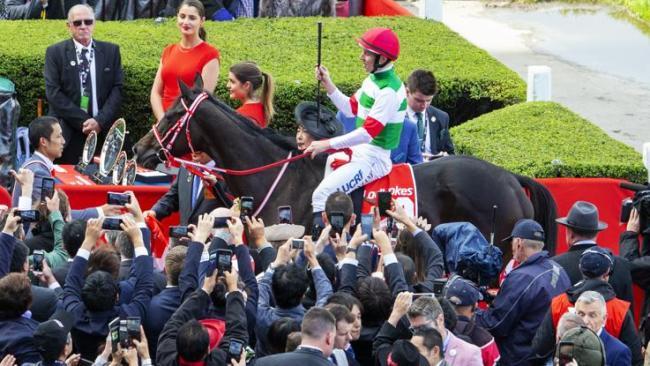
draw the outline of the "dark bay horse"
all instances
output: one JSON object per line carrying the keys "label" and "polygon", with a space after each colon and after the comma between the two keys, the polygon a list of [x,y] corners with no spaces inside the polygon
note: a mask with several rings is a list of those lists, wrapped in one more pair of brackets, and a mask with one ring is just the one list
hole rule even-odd
{"label": "dark bay horse", "polygon": [[[529,178],[516,175],[483,160],[466,156],[450,156],[414,166],[420,215],[424,217],[434,226],[441,223],[457,221],[468,221],[474,223],[489,240],[492,227],[493,205],[497,205],[495,240],[509,259],[511,250],[509,245],[503,246],[500,241],[509,235],[514,223],[521,218],[534,218],[546,229],[547,249],[552,255],[555,250],[556,229],[555,225],[556,207],[552,197],[546,188]],[[262,129],[216,98],[209,96],[196,110],[188,123],[191,141],[195,150],[206,152],[214,159],[216,166],[238,170],[250,169],[285,159],[291,151],[296,151],[295,140],[268,129]],[[276,208],[283,205],[292,205],[294,221],[309,228],[312,218],[311,197],[313,191],[323,178],[326,156],[319,156],[314,159],[305,158],[291,163],[260,215],[268,225],[278,220]],[[235,196],[253,196],[257,208],[281,170],[277,167],[247,176],[224,175],[226,184]],[[201,92],[203,82],[197,78],[194,91],[181,84],[182,95],[172,108],[168,110],[158,127],[161,136],[186,112],[181,97],[188,107]],[[139,163],[151,164],[160,146],[151,132],[138,142],[134,148]],[[190,150],[184,129],[170,148],[171,154],[178,157],[187,154]]]}

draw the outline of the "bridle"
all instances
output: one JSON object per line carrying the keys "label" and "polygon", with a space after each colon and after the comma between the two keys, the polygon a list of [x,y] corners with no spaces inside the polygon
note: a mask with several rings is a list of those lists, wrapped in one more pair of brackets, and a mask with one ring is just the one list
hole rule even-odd
{"label": "bridle", "polygon": [[[268,201],[288,167],[289,163],[309,156],[308,152],[293,156],[290,152],[287,158],[259,167],[243,170],[236,170],[216,167],[212,167],[175,157],[171,154],[170,150],[184,128],[188,146],[193,154],[195,151],[192,142],[190,130],[190,123],[194,115],[200,104],[209,98],[209,94],[204,91],[199,94],[189,107],[181,97],[181,103],[186,113],[178,119],[165,134],[161,137],[158,131],[159,121],[151,128],[156,140],[159,144],[169,166],[185,168],[187,171],[204,179],[206,173],[216,176],[218,180],[225,181],[223,174],[238,176],[252,175],[278,166],[282,166],[281,170],[270,188],[267,192],[266,196],[258,207],[253,216],[257,216],[262,210]],[[351,160],[352,151],[349,149],[342,149],[348,156]],[[334,152],[338,150],[327,151]]]}
{"label": "bridle", "polygon": [[[158,131],[159,121],[152,127],[152,131],[164,154],[169,164],[177,167],[180,165],[176,158],[169,152],[184,127],[187,142],[191,152],[195,152],[192,142],[190,130],[190,122],[195,112],[201,103],[209,98],[209,94],[206,92],[201,92],[188,108],[184,100],[181,97],[181,103],[186,113],[176,121],[162,137]],[[165,146],[165,140],[168,140],[167,144]]]}

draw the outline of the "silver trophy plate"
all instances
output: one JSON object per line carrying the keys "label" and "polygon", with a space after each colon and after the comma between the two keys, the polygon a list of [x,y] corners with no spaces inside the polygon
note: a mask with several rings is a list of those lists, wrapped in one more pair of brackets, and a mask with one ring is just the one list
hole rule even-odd
{"label": "silver trophy plate", "polygon": [[84,146],[82,158],[82,162],[84,166],[88,165],[92,161],[97,145],[97,135],[95,131],[91,131],[87,137]]}
{"label": "silver trophy plate", "polygon": [[125,151],[121,151],[118,156],[113,168],[112,175],[112,183],[115,185],[120,185],[124,177],[126,169],[127,161],[127,156]]}
{"label": "silver trophy plate", "polygon": [[126,124],[124,119],[120,118],[112,125],[103,144],[100,157],[99,174],[104,177],[107,177],[109,173],[113,168],[118,159],[118,157],[122,149],[126,133]]}
{"label": "silver trophy plate", "polygon": [[136,177],[136,165],[135,158],[131,160],[127,161],[125,169],[125,171],[122,182],[122,185],[133,185],[135,181]]}

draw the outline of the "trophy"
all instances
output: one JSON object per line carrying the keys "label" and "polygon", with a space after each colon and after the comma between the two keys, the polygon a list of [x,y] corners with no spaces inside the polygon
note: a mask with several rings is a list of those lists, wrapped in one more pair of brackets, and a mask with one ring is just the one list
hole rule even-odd
{"label": "trophy", "polygon": [[94,156],[95,151],[97,146],[97,135],[95,131],[91,131],[88,135],[86,139],[81,158],[79,162],[74,169],[81,173],[89,176],[93,174],[97,169],[97,165],[92,161]]}
{"label": "trophy", "polygon": [[121,151],[118,156],[117,160],[113,168],[112,173],[112,185],[119,185],[122,183],[124,175],[126,170],[127,158],[126,152]]}
{"label": "trophy", "polygon": [[136,163],[135,158],[131,160],[127,161],[125,169],[125,171],[122,182],[122,185],[133,185],[135,181],[136,177]]}
{"label": "trophy", "polygon": [[114,180],[109,175],[116,163],[123,146],[126,133],[126,124],[124,119],[119,118],[112,126],[108,132],[101,151],[99,168],[96,174],[92,176],[93,181],[99,184],[110,184]]}

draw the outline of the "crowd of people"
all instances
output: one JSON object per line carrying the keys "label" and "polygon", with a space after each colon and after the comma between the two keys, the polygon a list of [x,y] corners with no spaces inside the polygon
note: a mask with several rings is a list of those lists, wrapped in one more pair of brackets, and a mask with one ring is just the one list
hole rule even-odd
{"label": "crowd of people", "polygon": [[[394,64],[399,55],[399,40],[390,28],[373,28],[360,37],[361,61],[368,76],[354,95],[346,96],[335,85],[325,65],[314,71],[339,113],[305,101],[296,107],[296,148],[313,156],[335,149],[352,148],[351,161],[327,174],[312,196],[313,227],[292,224],[291,207],[305,202],[287,202],[279,224],[269,225],[253,215],[248,196],[229,200],[227,187],[214,176],[197,177],[182,167],[167,194],[144,211],[132,191],[100,207],[72,210],[65,192],[49,186],[55,162],[76,163],[86,134],[104,132],[119,113],[123,77],[118,45],[93,40],[94,12],[88,5],[75,5],[67,16],[72,38],[47,48],[44,74],[51,116],[36,118],[28,127],[33,156],[14,173],[13,206],[2,211],[0,242],[0,365],[176,365],[415,365],[643,365],[646,336],[640,334],[632,316],[632,283],[645,283],[650,235],[641,232],[641,215],[634,209],[621,238],[621,258],[597,244],[598,233],[606,228],[593,204],[579,200],[557,223],[565,227],[568,252],[552,257],[544,249],[546,234],[541,225],[530,218],[518,221],[504,244],[511,247],[512,259],[498,281],[498,292],[486,290],[474,275],[480,268],[453,271],[446,253],[455,242],[442,242],[425,218],[411,217],[395,200],[382,210],[373,206],[370,224],[361,224],[349,194],[364,184],[386,175],[394,162],[418,163],[454,153],[447,114],[429,105],[438,90],[433,72],[415,69],[404,84],[397,75]],[[184,84],[193,86],[199,72],[205,92],[213,92],[219,79],[220,51],[208,43],[203,25],[208,15],[201,1],[185,0],[177,10],[177,22],[182,40],[165,48],[151,90],[152,115],[160,122],[179,97]],[[229,97],[242,103],[237,112],[250,119],[256,128],[266,128],[273,117],[273,78],[251,61],[233,64],[228,74]],[[180,213],[180,225],[173,227],[161,261],[153,260],[149,219],[162,219],[175,212]],[[194,151],[191,159],[208,167],[215,164],[206,152]]]}

